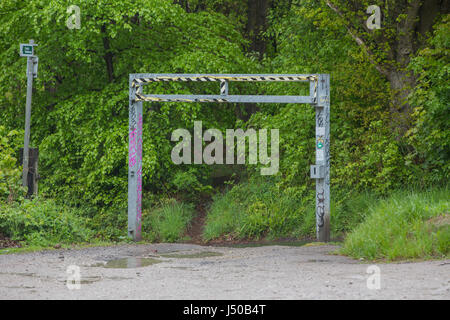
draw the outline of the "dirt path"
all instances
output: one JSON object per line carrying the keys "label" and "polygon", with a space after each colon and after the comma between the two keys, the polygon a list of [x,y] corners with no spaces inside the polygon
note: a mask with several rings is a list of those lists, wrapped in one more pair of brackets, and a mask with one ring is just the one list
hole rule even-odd
{"label": "dirt path", "polygon": [[189,238],[188,242],[194,244],[203,244],[202,234],[207,214],[207,212],[205,202],[200,202],[196,207],[196,215],[192,220],[190,225],[185,235]]}
{"label": "dirt path", "polygon": [[[392,264],[380,264],[380,290],[367,288],[367,268],[371,265],[344,257],[328,254],[338,248],[333,246],[305,246],[301,247],[275,246],[236,248],[199,246],[192,244],[154,244],[150,245],[124,245],[112,247],[100,247],[77,250],[59,250],[20,254],[0,255],[0,299],[450,299],[450,260]],[[66,281],[69,276],[67,269],[74,265],[79,267],[81,278],[80,288],[69,290]],[[158,263],[142,266],[152,262]]]}

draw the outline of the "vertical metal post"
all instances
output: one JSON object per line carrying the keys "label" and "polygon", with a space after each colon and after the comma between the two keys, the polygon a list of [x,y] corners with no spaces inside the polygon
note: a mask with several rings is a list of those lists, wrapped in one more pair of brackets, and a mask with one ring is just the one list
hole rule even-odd
{"label": "vertical metal post", "polygon": [[38,193],[38,184],[39,176],[38,171],[39,153],[39,149],[37,148],[30,148],[29,170],[31,171],[32,175],[31,191],[30,189],[29,192],[35,195],[39,194]]}
{"label": "vertical metal post", "polygon": [[316,165],[314,170],[318,170],[316,181],[316,229],[318,241],[326,242],[330,241],[330,76],[327,74],[321,74],[318,79],[317,90],[316,121]]}
{"label": "vertical metal post", "polygon": [[[23,157],[23,170],[22,183],[25,188],[28,184],[29,160],[29,149],[30,133],[31,111],[32,90],[33,82],[33,71],[34,67],[33,62],[34,57],[30,55],[27,59],[27,92],[26,99],[25,122],[24,144]],[[30,40],[28,44],[32,45],[34,44],[34,40]]]}
{"label": "vertical metal post", "polygon": [[226,81],[221,81],[220,84],[220,94],[223,95],[228,95],[228,90],[229,92],[228,86],[228,82]]}
{"label": "vertical metal post", "polygon": [[128,236],[134,240],[137,241],[141,240],[141,228],[142,206],[142,136],[143,114],[143,108],[142,101],[139,102],[135,101],[136,87],[132,87],[133,77],[130,75],[130,91],[129,96],[130,100],[129,105],[129,150],[128,181]]}

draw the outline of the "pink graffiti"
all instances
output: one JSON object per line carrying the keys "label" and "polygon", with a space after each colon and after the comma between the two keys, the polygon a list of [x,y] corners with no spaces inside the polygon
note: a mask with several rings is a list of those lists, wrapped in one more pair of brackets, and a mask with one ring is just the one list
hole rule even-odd
{"label": "pink graffiti", "polygon": [[137,227],[136,234],[139,239],[141,235],[141,229],[142,207],[142,130],[143,124],[142,119],[142,115],[139,115],[137,126],[137,137],[138,137],[136,145],[136,156],[139,160],[139,166],[137,170],[137,204],[136,202],[137,210]]}
{"label": "pink graffiti", "polygon": [[142,207],[142,168],[139,168],[137,172],[137,235],[140,236],[141,230]]}
{"label": "pink graffiti", "polygon": [[134,129],[130,132],[129,137],[129,167],[133,167],[136,163],[136,129]]}
{"label": "pink graffiti", "polygon": [[143,126],[142,119],[142,115],[139,115],[139,119],[137,125],[137,134],[138,138],[137,145],[137,155],[141,160],[142,156],[142,124]]}

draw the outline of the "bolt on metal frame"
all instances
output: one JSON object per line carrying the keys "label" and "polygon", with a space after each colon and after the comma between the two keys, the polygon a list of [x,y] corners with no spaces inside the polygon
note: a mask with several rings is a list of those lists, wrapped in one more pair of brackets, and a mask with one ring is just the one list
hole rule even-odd
{"label": "bolt on metal frame", "polygon": [[[329,74],[178,74],[130,74],[129,81],[129,155],[128,178],[128,236],[136,241],[141,240],[142,194],[142,144],[143,102],[206,102],[229,103],[294,103],[309,104],[315,108],[316,136],[316,164],[310,167],[311,178],[316,179],[316,230],[317,240],[325,242],[330,241],[330,78]],[[228,95],[228,82],[261,82],[259,81],[278,82],[310,82],[309,96],[237,95]],[[143,86],[153,82],[220,82],[220,94],[216,95],[155,94],[143,94]]]}

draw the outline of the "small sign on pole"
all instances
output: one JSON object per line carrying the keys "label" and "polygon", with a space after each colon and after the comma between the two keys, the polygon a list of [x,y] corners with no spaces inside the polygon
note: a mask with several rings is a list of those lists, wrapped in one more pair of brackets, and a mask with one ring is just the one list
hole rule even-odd
{"label": "small sign on pole", "polygon": [[31,44],[20,44],[20,56],[25,57],[32,57],[34,54],[34,46],[36,45],[29,43]]}

